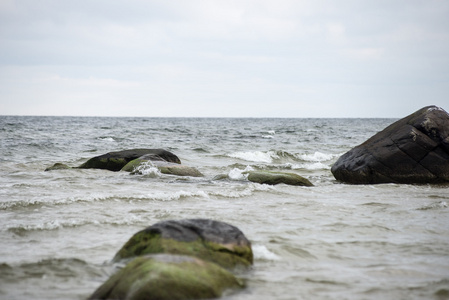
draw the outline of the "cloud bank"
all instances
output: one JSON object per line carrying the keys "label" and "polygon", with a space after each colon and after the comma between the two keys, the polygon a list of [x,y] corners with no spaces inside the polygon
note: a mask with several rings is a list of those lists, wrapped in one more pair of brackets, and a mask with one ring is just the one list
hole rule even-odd
{"label": "cloud bank", "polygon": [[390,1],[262,1],[211,1],[203,0],[181,1],[110,1],[2,0],[0,6],[0,114],[29,115],[141,116],[160,117],[401,117],[423,106],[433,104],[449,108],[449,1],[425,1],[394,0]]}

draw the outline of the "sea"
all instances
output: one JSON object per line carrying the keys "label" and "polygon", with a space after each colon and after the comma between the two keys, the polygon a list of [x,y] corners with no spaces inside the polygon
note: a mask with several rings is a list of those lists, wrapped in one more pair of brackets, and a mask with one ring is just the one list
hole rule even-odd
{"label": "sea", "polygon": [[[254,266],[238,274],[246,284],[246,289],[225,291],[222,300],[300,299],[449,299],[449,185],[413,185],[399,184],[351,185],[336,181],[330,170],[333,163],[343,154],[392,123],[396,119],[206,118],[57,117],[31,116],[0,116],[0,299],[86,299],[119,268],[110,263],[114,255],[133,234],[159,221],[195,218],[208,218],[228,223],[239,228],[251,242],[254,255]],[[205,177],[184,177],[162,174],[151,165],[136,174],[90,169],[44,170],[58,162],[76,167],[92,157],[110,152],[135,148],[161,148],[176,154],[184,165],[196,167]],[[310,180],[315,186],[266,185],[248,182],[245,170],[273,170],[296,173]]]}

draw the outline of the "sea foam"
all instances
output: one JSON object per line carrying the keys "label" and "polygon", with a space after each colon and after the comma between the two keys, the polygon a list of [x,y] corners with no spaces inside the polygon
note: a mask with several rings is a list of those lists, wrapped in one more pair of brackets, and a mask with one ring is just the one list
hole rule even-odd
{"label": "sea foam", "polygon": [[233,168],[233,169],[229,171],[228,175],[229,179],[234,180],[243,180],[247,179],[248,175],[249,174],[243,174],[246,172],[255,170],[250,166],[248,166],[243,170],[242,170],[238,168]]}
{"label": "sea foam", "polygon": [[266,152],[258,151],[249,151],[247,152],[237,152],[229,154],[228,155],[229,157],[236,158],[248,161],[254,162],[271,163],[273,160],[273,158],[279,158],[279,157],[275,152],[271,151]]}
{"label": "sea foam", "polygon": [[252,248],[255,259],[266,260],[272,260],[270,261],[280,260],[281,258],[277,255],[269,250],[266,246],[262,245],[253,245]]}
{"label": "sea foam", "polygon": [[312,154],[301,154],[297,155],[298,158],[304,161],[313,162],[321,162],[328,161],[337,156],[333,154],[328,154],[319,152],[315,152]]}

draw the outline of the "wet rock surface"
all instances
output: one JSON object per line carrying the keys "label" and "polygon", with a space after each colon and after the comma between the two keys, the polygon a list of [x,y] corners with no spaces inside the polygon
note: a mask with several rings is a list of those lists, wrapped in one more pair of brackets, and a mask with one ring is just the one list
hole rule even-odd
{"label": "wet rock surface", "polygon": [[275,185],[283,183],[283,184],[299,186],[313,186],[313,184],[307,179],[297,174],[293,173],[282,172],[266,171],[249,171],[248,174],[248,181],[264,184]]}
{"label": "wet rock surface", "polygon": [[154,160],[160,160],[180,164],[181,162],[179,158],[174,154],[170,152],[163,149],[131,149],[127,150],[119,151],[115,152],[111,152],[98,156],[92,158],[87,161],[78,167],[84,169],[92,168],[99,169],[105,169],[113,171],[119,171],[128,163],[133,160],[148,154],[147,158],[151,157],[153,161]]}
{"label": "wet rock surface", "polygon": [[207,219],[187,219],[185,220],[170,220],[157,223],[137,233],[119,250],[114,259],[116,261],[126,258],[148,254],[161,253],[181,254],[194,256],[201,259],[214,262],[226,268],[232,268],[238,266],[250,266],[253,262],[253,255],[250,243],[242,232],[236,227],[226,223]]}
{"label": "wet rock surface", "polygon": [[441,108],[434,106],[427,106],[392,124],[363,143],[341,156],[331,168],[332,173],[337,180],[348,183],[356,184],[401,183],[409,184],[414,183],[449,183],[449,114]]}
{"label": "wet rock surface", "polygon": [[202,177],[203,175],[199,170],[193,167],[188,166],[177,163],[169,162],[162,159],[161,157],[152,155],[144,155],[127,163],[121,170],[124,171],[130,172],[133,174],[139,174],[144,173],[146,168],[150,167],[154,167],[158,169],[161,173],[165,174],[181,176]]}
{"label": "wet rock surface", "polygon": [[138,300],[150,299],[169,300],[192,299],[208,299],[220,297],[225,289],[243,287],[243,283],[228,271],[213,263],[207,262],[194,257],[175,255],[159,254],[138,257],[131,261],[127,265],[112,276],[93,293],[89,299],[115,299]]}

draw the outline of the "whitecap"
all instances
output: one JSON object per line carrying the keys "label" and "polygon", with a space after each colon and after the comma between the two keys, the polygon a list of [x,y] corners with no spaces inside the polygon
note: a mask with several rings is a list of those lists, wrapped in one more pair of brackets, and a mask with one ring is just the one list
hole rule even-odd
{"label": "whitecap", "polygon": [[254,245],[252,246],[253,254],[255,259],[266,260],[272,260],[270,261],[280,260],[281,258],[277,255],[269,250],[266,246],[262,245]]}
{"label": "whitecap", "polygon": [[110,142],[115,142],[115,139],[111,137],[100,137],[99,139],[103,141]]}
{"label": "whitecap", "polygon": [[257,151],[249,151],[247,152],[237,152],[229,154],[228,155],[229,157],[241,159],[243,160],[255,162],[270,163],[272,162],[273,158],[279,158],[277,154],[275,152],[271,151],[267,152]]}
{"label": "whitecap", "polygon": [[290,163],[285,164],[286,168],[288,168],[294,170],[299,170],[303,169],[310,170],[330,170],[331,168],[330,166],[320,162],[314,162],[316,163],[312,163],[292,164],[288,164]]}
{"label": "whitecap", "polygon": [[229,179],[234,180],[243,180],[247,179],[248,176],[249,175],[244,173],[246,172],[255,170],[250,166],[248,166],[243,170],[242,170],[238,168],[233,168],[233,169],[229,171],[228,175]]}
{"label": "whitecap", "polygon": [[143,175],[147,177],[153,177],[151,178],[161,177],[162,175],[161,171],[155,166],[150,162],[148,161],[142,163],[136,167],[135,168],[132,173],[133,174],[139,174]]}
{"label": "whitecap", "polygon": [[147,199],[148,198],[152,200],[167,201],[179,200],[179,199],[192,197],[194,198],[198,197],[203,198],[209,198],[209,195],[205,192],[200,190],[193,192],[185,191],[181,190],[173,193],[165,193],[163,192],[155,193],[147,195]]}
{"label": "whitecap", "polygon": [[329,154],[318,152],[316,152],[312,154],[301,154],[297,155],[298,158],[304,161],[317,162],[329,161],[330,160],[337,156],[333,154]]}

